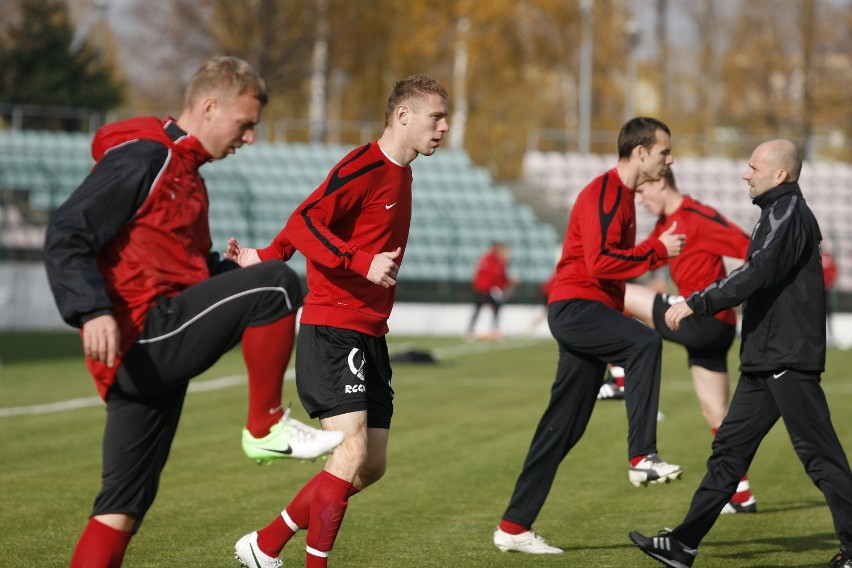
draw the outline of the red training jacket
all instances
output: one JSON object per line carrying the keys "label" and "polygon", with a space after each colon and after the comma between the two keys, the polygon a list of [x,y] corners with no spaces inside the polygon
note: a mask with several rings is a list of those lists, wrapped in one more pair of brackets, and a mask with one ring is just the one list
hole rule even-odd
{"label": "red training jacket", "polygon": [[[70,197],[52,216],[46,239],[46,264],[53,292],[63,318],[70,324],[79,327],[95,316],[112,313],[121,331],[121,353],[127,353],[143,328],[147,311],[159,296],[172,296],[209,277],[208,256],[211,246],[208,218],[208,196],[204,181],[198,173],[199,166],[212,159],[197,139],[177,129],[172,119],[162,120],[152,117],[140,117],[109,124],[98,130],[92,142],[92,154],[96,162],[94,168]],[[87,357],[86,361],[102,399],[114,382],[120,359],[111,369]]]}
{"label": "red training jacket", "polygon": [[498,254],[493,251],[487,251],[479,260],[476,267],[472,287],[476,293],[488,294],[494,287],[504,292],[508,286],[510,281],[507,272],[507,267],[506,263]]}

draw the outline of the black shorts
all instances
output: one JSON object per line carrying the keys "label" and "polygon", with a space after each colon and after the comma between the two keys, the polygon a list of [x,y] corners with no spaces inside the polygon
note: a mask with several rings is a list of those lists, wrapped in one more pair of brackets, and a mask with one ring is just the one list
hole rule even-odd
{"label": "black shorts", "polygon": [[736,331],[735,327],[728,324],[711,316],[693,315],[682,320],[679,330],[675,331],[668,328],[665,322],[665,313],[672,304],[684,298],[663,293],[656,295],[653,307],[653,318],[655,327],[664,339],[686,346],[689,366],[696,365],[714,372],[728,372],[727,355],[735,337]]}
{"label": "black shorts", "polygon": [[394,392],[391,385],[392,374],[385,336],[377,337],[356,331],[334,327],[302,324],[299,331],[296,355],[296,386],[302,404],[311,417],[320,419],[352,412],[366,410],[368,428],[389,428],[393,412],[393,402]]}

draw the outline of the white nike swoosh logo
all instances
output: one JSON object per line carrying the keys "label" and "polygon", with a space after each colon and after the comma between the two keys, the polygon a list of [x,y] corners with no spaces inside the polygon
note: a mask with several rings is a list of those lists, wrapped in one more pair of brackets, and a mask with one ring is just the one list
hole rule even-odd
{"label": "white nike swoosh logo", "polygon": [[391,204],[386,204],[385,207],[386,209],[390,209],[394,207],[397,203],[395,202]]}
{"label": "white nike swoosh logo", "polygon": [[786,368],[785,370],[779,373],[775,374],[773,374],[773,378],[776,379],[780,378],[783,375],[787,372]]}

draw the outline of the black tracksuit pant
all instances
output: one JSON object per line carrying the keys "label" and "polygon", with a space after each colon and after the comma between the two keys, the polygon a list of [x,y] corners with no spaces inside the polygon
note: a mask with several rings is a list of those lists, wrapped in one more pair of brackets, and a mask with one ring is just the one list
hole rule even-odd
{"label": "black tracksuit pant", "polygon": [[696,547],[711,529],[722,509],[736,491],[737,484],[748,469],[760,443],[779,418],[783,419],[796,452],[813,482],[822,491],[831,512],[836,532],[843,547],[852,551],[852,476],[847,458],[831,422],[829,410],[818,373],[804,373],[789,369],[774,372],[744,375],[740,378],[728,412],[713,442],[712,454],[707,463],[707,473],[696,491],[685,519],[671,534],[689,547]]}
{"label": "black tracksuit pant", "polygon": [[268,261],[249,267],[225,272],[188,288],[171,298],[162,297],[148,311],[144,330],[122,361],[115,384],[108,393],[106,422],[103,443],[102,487],[93,507],[93,515],[120,513],[134,516],[141,522],[154,500],[177,427],[189,380],[209,368],[225,353],[239,343],[246,328],[268,324],[296,311],[302,303],[302,292],[298,277],[287,265],[279,261]]}
{"label": "black tracksuit pant", "polygon": [[530,528],[545,502],[560,463],[582,436],[590,419],[608,362],[626,368],[625,400],[628,418],[628,457],[656,453],[656,435],[661,365],[662,338],[659,334],[636,320],[597,301],[569,300],[552,303],[548,308],[548,324],[559,346],[559,361],[549,403],[538,425],[504,519]]}

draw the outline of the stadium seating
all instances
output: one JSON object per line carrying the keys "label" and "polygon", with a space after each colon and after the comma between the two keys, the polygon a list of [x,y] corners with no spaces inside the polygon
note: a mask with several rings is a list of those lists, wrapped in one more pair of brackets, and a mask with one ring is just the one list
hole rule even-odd
{"label": "stadium seating", "polygon": [[[846,196],[852,187],[852,164],[824,162],[805,163],[800,178],[800,183],[805,198],[819,220],[824,239],[823,246],[837,259],[839,274],[836,286],[839,291],[852,291],[852,200]],[[673,168],[680,190],[696,199],[714,207],[749,233],[759,217],[759,209],[752,204],[748,196],[748,188],[742,177],[746,169],[746,159],[677,157]],[[542,189],[552,207],[570,209],[577,195],[590,180],[616,165],[616,155],[584,155],[573,153],[529,151],[524,155],[522,180]],[[655,219],[642,208],[637,207],[637,239],[641,239],[651,230]]]}
{"label": "stadium seating", "polygon": [[[414,179],[414,208],[409,243],[400,280],[469,282],[476,262],[494,239],[507,242],[512,250],[512,271],[522,283],[536,284],[548,279],[554,265],[554,251],[558,249],[561,237],[552,227],[539,221],[528,206],[518,204],[507,187],[495,183],[486,170],[474,166],[465,152],[441,149],[434,157],[416,159],[412,164]],[[240,150],[228,159],[211,163],[202,168],[210,196],[210,220],[214,249],[223,250],[229,237],[235,237],[247,246],[260,247],[267,245],[283,226],[293,209],[323,181],[331,167],[353,148],[345,146],[298,143],[275,143],[259,142],[252,147]],[[89,150],[89,138],[86,134],[31,131],[0,131],[0,189],[27,193],[29,207],[46,212],[53,211],[73,191],[93,165]],[[290,263],[298,273],[304,274],[304,258],[298,255]]]}
{"label": "stadium seating", "polygon": [[[412,164],[414,179],[414,207],[409,245],[401,280],[470,281],[475,261],[494,239],[507,242],[512,250],[512,270],[522,283],[538,283],[549,277],[562,236],[540,221],[529,206],[518,203],[508,188],[494,181],[485,169],[474,166],[466,152],[442,149],[432,157],[415,160]],[[225,160],[212,163],[202,168],[211,198],[210,220],[215,249],[222,250],[232,235],[248,246],[265,246],[277,234],[294,208],[321,183],[331,167],[352,148],[338,145],[260,142]],[[40,248],[42,230],[27,228],[28,213],[52,211],[73,191],[93,165],[87,134],[20,130],[0,130],[0,196],[26,194],[26,204],[5,202],[0,234],[7,246]],[[852,291],[852,200],[844,198],[852,184],[852,164],[817,162],[804,164],[801,180],[804,195],[820,221],[827,249],[834,254],[839,266],[838,290]],[[749,202],[744,180],[745,161],[722,158],[677,157],[674,169],[682,191],[711,205],[749,232],[760,211]],[[615,164],[616,156],[530,151],[523,158],[523,183],[541,189],[550,207],[568,212],[576,196],[590,180]],[[651,230],[654,219],[639,206],[637,236],[641,238]],[[297,271],[304,274],[304,259],[298,255],[292,262]]]}

